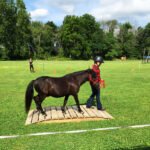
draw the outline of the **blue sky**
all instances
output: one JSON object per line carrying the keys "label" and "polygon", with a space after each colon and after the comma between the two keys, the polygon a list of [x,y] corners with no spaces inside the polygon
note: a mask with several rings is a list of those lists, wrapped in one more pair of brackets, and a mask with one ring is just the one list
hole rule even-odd
{"label": "blue sky", "polygon": [[150,23],[150,0],[31,0],[24,0],[27,10],[30,13],[32,20],[40,21],[44,22],[51,21],[58,25],[61,25],[65,16],[68,15],[75,15],[80,16],[86,13],[88,13],[92,15],[96,18],[97,21],[102,21],[114,19],[118,20],[118,21],[123,23],[128,21],[132,23],[133,25],[138,26],[145,26],[149,21]]}

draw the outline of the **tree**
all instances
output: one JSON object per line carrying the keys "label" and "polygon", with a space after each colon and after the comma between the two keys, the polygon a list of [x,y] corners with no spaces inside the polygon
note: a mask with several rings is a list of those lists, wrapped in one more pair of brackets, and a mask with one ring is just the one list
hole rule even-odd
{"label": "tree", "polygon": [[103,49],[104,53],[103,55],[105,56],[106,60],[107,59],[111,60],[118,57],[120,54],[119,47],[118,49],[117,39],[115,38],[113,33],[112,32],[111,30],[110,32],[106,32],[105,34],[104,47],[104,51]]}
{"label": "tree", "polygon": [[117,20],[108,20],[110,21],[106,21],[106,24],[108,27],[109,32],[114,33],[115,27],[116,29],[118,22],[117,24]]}
{"label": "tree", "polygon": [[29,57],[29,53],[28,44],[33,44],[33,41],[31,32],[31,28],[30,17],[26,10],[25,5],[23,1],[24,0],[17,0],[17,23],[15,24],[17,24],[16,28],[17,26],[16,35],[16,48],[15,55],[17,56],[14,56],[18,59],[28,58]]}
{"label": "tree", "polygon": [[80,25],[80,21],[79,17],[73,16],[66,16],[63,22],[63,24],[60,31],[61,32],[60,36],[61,40],[61,42],[64,52],[64,56],[69,57],[71,57],[75,59],[79,58],[81,54],[81,47],[82,47],[81,45],[83,41],[81,36],[80,35],[80,29],[81,31]]}
{"label": "tree", "polygon": [[118,35],[118,42],[121,56],[122,55],[128,57],[134,57],[135,47],[135,37],[133,33],[132,26],[130,23],[125,23],[120,26],[120,31]]}
{"label": "tree", "polygon": [[104,59],[110,59],[110,60],[115,58],[119,56],[120,54],[120,53],[117,41],[115,29],[118,29],[118,22],[115,20],[110,20],[108,21],[104,21],[100,22],[101,26],[102,30],[103,28],[104,34],[103,46],[103,50],[102,52],[104,53],[100,54],[106,58]]}
{"label": "tree", "polygon": [[44,58],[44,50],[41,45],[42,37],[42,33],[44,28],[44,24],[38,21],[33,21],[31,24],[31,29],[33,41],[34,44],[33,44],[37,52],[37,58]]}
{"label": "tree", "polygon": [[100,24],[97,22],[96,22],[95,18],[91,15],[87,14],[83,14],[85,15],[81,16],[81,20],[82,32],[81,32],[84,38],[85,43],[83,48],[82,57],[82,58],[87,59],[88,59],[95,56],[95,55],[102,54],[103,49],[103,45],[104,35],[102,29],[100,28]]}
{"label": "tree", "polygon": [[0,33],[1,37],[0,35],[0,45],[2,45],[6,58],[6,59],[10,59],[14,57],[15,53],[14,50],[15,52],[16,40],[15,36],[16,34],[16,21],[17,17],[16,12],[16,7],[13,1],[10,3],[5,0],[2,0],[0,3]]}
{"label": "tree", "polygon": [[53,40],[54,36],[52,30],[52,28],[48,25],[44,25],[43,30],[41,36],[41,47],[43,48],[44,52],[44,57],[47,58],[50,56],[52,56],[54,53],[54,44]]}
{"label": "tree", "polygon": [[97,55],[99,55],[104,56],[105,52],[104,54],[104,47],[105,35],[102,29],[100,28],[98,28],[97,31],[95,31],[92,35],[91,42],[92,42],[91,46],[92,54],[93,57]]}
{"label": "tree", "polygon": [[50,23],[43,24],[43,23],[37,21],[33,21],[31,26],[32,34],[34,40],[34,44],[37,51],[37,58],[43,59],[46,58],[46,59],[51,56],[56,55],[57,52],[55,50],[54,43],[56,39],[55,39],[57,35],[57,31],[56,29],[58,28],[55,28]]}
{"label": "tree", "polygon": [[99,51],[102,46],[100,43],[103,38],[103,33],[101,29],[100,28],[100,24],[99,24],[96,22],[94,17],[88,14],[86,14],[80,17],[74,16],[66,16],[64,20],[63,24],[61,28],[61,41],[65,56],[68,57],[70,56],[75,59],[88,59],[96,53],[99,52]]}
{"label": "tree", "polygon": [[56,33],[57,31],[57,27],[54,23],[53,21],[49,21],[45,24],[51,27],[53,32]]}
{"label": "tree", "polygon": [[0,41],[0,45],[2,45],[3,49],[3,55],[5,55],[7,59],[20,59],[27,58],[28,56],[27,43],[30,43],[32,40],[32,36],[30,30],[30,20],[29,15],[26,11],[25,4],[24,6],[23,0],[16,0],[16,2],[15,4],[13,0],[10,1],[4,0],[2,0],[0,4],[0,18],[1,22],[0,27],[0,36],[1,34]]}
{"label": "tree", "polygon": [[52,43],[51,48],[52,48],[51,53],[51,55],[55,55],[54,56],[58,55],[60,46],[59,32],[59,28],[55,25],[53,21],[49,21],[45,24],[49,27],[50,27],[51,32],[50,30],[51,37],[50,38]]}
{"label": "tree", "polygon": [[149,23],[145,26],[144,33],[144,37],[145,49],[150,50],[150,23]]}

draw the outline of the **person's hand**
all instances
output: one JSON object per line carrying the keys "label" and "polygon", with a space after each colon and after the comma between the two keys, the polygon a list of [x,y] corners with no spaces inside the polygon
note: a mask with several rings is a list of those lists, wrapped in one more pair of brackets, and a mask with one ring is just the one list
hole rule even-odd
{"label": "person's hand", "polygon": [[100,83],[100,87],[103,88],[105,88],[105,80],[101,79]]}

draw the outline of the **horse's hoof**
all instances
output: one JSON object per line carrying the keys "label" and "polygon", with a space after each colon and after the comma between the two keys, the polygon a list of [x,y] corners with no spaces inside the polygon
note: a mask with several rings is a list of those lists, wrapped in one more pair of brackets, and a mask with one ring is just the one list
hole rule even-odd
{"label": "horse's hoof", "polygon": [[45,112],[44,116],[46,117],[47,115]]}
{"label": "horse's hoof", "polygon": [[81,110],[77,110],[79,111],[79,113],[83,114],[85,113]]}
{"label": "horse's hoof", "polygon": [[42,115],[47,116],[46,112],[43,111],[42,113],[41,111]]}
{"label": "horse's hoof", "polygon": [[34,109],[34,113],[40,112],[37,108],[35,111]]}
{"label": "horse's hoof", "polygon": [[61,113],[66,114],[66,111],[64,110],[61,111],[63,112]]}
{"label": "horse's hoof", "polygon": [[66,111],[62,106],[61,111],[62,109],[62,113],[66,114]]}

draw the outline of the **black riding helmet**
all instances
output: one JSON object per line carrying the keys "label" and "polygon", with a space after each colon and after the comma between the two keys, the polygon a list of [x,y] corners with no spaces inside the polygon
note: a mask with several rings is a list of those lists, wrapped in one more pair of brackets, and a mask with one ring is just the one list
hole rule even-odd
{"label": "black riding helmet", "polygon": [[104,63],[103,58],[100,56],[96,56],[94,59],[94,63],[98,62],[103,63]]}

